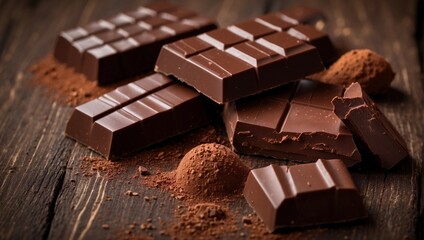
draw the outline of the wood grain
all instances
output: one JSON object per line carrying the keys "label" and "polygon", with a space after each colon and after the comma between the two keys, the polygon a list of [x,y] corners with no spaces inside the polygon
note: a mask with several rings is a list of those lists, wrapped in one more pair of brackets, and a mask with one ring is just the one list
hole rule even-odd
{"label": "wood grain", "polygon": [[[129,237],[127,231],[132,231],[130,236],[141,237],[151,235],[158,238],[166,238],[159,231],[168,228],[173,219],[174,209],[183,203],[166,192],[148,188],[133,176],[138,165],[145,165],[144,160],[154,158],[159,153],[171,148],[184,152],[196,145],[202,132],[213,128],[220,137],[225,138],[225,132],[220,122],[147,149],[139,154],[139,160],[126,165],[126,171],[112,179],[100,171],[89,177],[83,175],[80,168],[81,158],[85,156],[97,156],[89,150],[64,136],[63,131],[72,109],[54,102],[44,95],[44,88],[30,84],[27,67],[51,51],[57,33],[62,30],[141,5],[148,1],[79,0],[75,1],[9,1],[0,1],[0,200],[0,239],[100,239]],[[353,168],[351,172],[364,198],[370,216],[368,220],[346,224],[326,226],[282,232],[278,236],[290,239],[397,239],[422,237],[423,193],[423,134],[424,110],[423,89],[417,48],[413,38],[415,27],[415,1],[307,1],[260,1],[248,0],[196,1],[184,0],[177,2],[216,19],[223,26],[251,18],[262,13],[298,3],[319,7],[325,11],[328,18],[326,29],[340,49],[369,48],[379,53],[389,60],[397,74],[390,93],[376,99],[377,103],[407,141],[412,156],[388,172],[366,164]],[[232,204],[231,208],[239,220],[239,232],[229,234],[223,238],[239,238],[240,231],[249,236],[249,230],[241,225],[241,216],[253,212],[242,199]],[[270,160],[244,156],[244,160],[252,167],[269,165]],[[179,160],[170,157],[160,169],[171,170],[177,166]],[[157,230],[143,231],[138,226],[150,218]],[[124,194],[128,190],[135,191],[140,195],[131,197]],[[145,201],[143,196],[157,196],[158,200]],[[103,223],[110,225],[108,230],[102,228]],[[133,223],[138,224],[135,229],[130,228]]]}

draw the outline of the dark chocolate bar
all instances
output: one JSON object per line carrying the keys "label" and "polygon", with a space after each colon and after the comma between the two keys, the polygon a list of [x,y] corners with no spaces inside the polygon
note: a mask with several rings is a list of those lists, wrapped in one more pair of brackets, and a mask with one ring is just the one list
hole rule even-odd
{"label": "dark chocolate bar", "polygon": [[209,100],[187,86],[160,74],[156,73],[118,88],[96,99],[76,107],[66,127],[66,135],[91,148],[106,157],[116,157],[130,153],[142,148],[208,123],[214,115],[214,107]]}
{"label": "dark chocolate bar", "polygon": [[99,85],[111,83],[145,72],[153,70],[156,59],[163,44],[194,35],[216,28],[213,21],[194,12],[168,3],[161,2],[142,7],[130,12],[120,13],[108,19],[99,20],[80,27],[61,32],[58,38],[54,52],[55,58],[82,73],[89,79],[98,81]]}
{"label": "dark chocolate bar", "polygon": [[226,103],[276,87],[325,69],[322,62],[332,61],[334,54],[334,49],[327,35],[309,26],[298,25],[285,21],[281,12],[275,12],[244,22],[220,29],[215,30],[165,45],[162,49],[157,60],[155,70],[168,75],[172,75],[184,82],[194,87],[200,92],[218,103]]}
{"label": "dark chocolate bar", "polygon": [[333,158],[342,159],[347,166],[351,166],[360,161],[361,157],[351,133],[342,122],[334,113],[331,101],[335,96],[340,96],[344,93],[342,87],[306,80],[302,80],[297,83],[292,83],[258,95],[226,104],[223,113],[224,121],[229,139],[235,150],[240,153],[267,156],[276,158],[307,162],[314,161],[318,158],[332,159]]}
{"label": "dark chocolate bar", "polygon": [[296,227],[340,222],[344,222],[367,217],[367,213],[363,204],[362,199],[346,167],[340,159],[324,160],[321,159],[314,163],[304,164],[292,166],[282,166],[272,165],[262,168],[251,170],[246,181],[244,191],[244,195],[249,204],[263,221],[266,227],[271,231],[281,228]]}
{"label": "dark chocolate bar", "polygon": [[382,113],[367,94],[364,92],[359,83],[352,83],[346,90],[343,96],[334,98],[332,102],[334,106],[334,112],[349,128],[362,144],[378,161],[383,168],[389,169],[393,167],[399,162],[404,159],[409,155],[406,143],[402,137],[386,117]]}

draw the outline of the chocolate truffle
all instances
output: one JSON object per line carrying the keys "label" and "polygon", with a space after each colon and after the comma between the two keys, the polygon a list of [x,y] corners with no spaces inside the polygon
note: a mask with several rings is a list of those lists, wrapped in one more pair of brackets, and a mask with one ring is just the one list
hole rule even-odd
{"label": "chocolate truffle", "polygon": [[200,145],[192,149],[184,156],[177,169],[176,174],[176,183],[178,188],[182,191],[188,194],[199,197],[223,196],[230,195],[241,191],[250,169],[244,165],[236,154],[230,149],[222,145],[214,143]]}
{"label": "chocolate truffle", "polygon": [[360,83],[360,84],[368,94],[373,95],[381,93],[387,90],[393,80],[395,75],[389,63],[380,55],[368,49],[359,49],[357,50],[351,50],[343,55],[325,72],[311,76],[312,79],[327,83],[348,87],[351,83],[356,82]]}

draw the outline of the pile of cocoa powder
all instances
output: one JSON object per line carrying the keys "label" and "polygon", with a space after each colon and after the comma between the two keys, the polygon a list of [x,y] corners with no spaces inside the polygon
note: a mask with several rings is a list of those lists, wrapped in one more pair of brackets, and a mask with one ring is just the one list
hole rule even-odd
{"label": "pile of cocoa powder", "polygon": [[388,89],[395,76],[395,74],[392,69],[390,63],[385,60],[382,56],[368,49],[358,49],[349,51],[341,56],[329,69],[323,72],[309,76],[308,78],[326,83],[347,87],[354,82],[358,82],[367,93],[371,95],[375,95],[383,93]]}

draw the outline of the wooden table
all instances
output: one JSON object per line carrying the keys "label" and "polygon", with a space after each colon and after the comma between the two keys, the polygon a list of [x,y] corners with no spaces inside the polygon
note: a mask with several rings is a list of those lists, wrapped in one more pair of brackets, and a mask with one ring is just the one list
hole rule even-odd
{"label": "wooden table", "polygon": [[[50,52],[59,31],[144,4],[145,1],[82,0],[68,1],[30,0],[24,1],[6,0],[0,2],[0,219],[0,239],[40,239],[85,238],[90,239],[121,238],[131,223],[141,224],[151,217],[154,221],[160,216],[164,223],[172,221],[174,208],[182,202],[171,197],[169,193],[148,188],[130,177],[134,174],[135,165],[113,180],[103,175],[101,171],[90,177],[81,176],[80,157],[96,155],[88,149],[64,136],[64,127],[73,109],[45,96],[43,87],[34,87],[29,82],[30,75],[26,68]],[[378,168],[365,168],[352,170],[353,177],[362,195],[369,213],[369,220],[348,224],[334,225],[287,231],[278,236],[290,239],[298,238],[317,239],[405,239],[423,237],[423,153],[423,78],[420,74],[417,45],[414,41],[416,1],[372,1],[302,0],[301,3],[322,8],[328,17],[327,31],[341,49],[368,48],[379,53],[389,60],[397,74],[390,93],[378,98],[377,103],[407,141],[411,156],[389,172]],[[216,19],[222,27],[270,11],[299,3],[295,1],[211,0],[206,1],[182,0],[177,2]],[[182,141],[188,141],[197,134],[195,132],[145,150],[146,154],[167,150],[167,146]],[[140,198],[130,198],[123,193],[129,189],[147,196],[156,195],[166,206],[159,206],[159,202],[147,202]],[[236,206],[240,223],[242,216],[253,211],[243,201]],[[246,162],[253,167],[268,165],[269,161],[263,159],[246,157]],[[227,238],[241,238],[240,231],[249,236],[249,231],[240,224],[239,232],[222,237]],[[158,238],[169,238],[160,234],[161,224],[156,222],[157,229],[147,232]],[[168,161],[168,169],[174,169],[179,161]],[[148,236],[146,232],[135,230],[133,236]],[[219,132],[224,128],[218,123],[213,126]],[[109,224],[110,229],[101,228],[103,224]]]}

